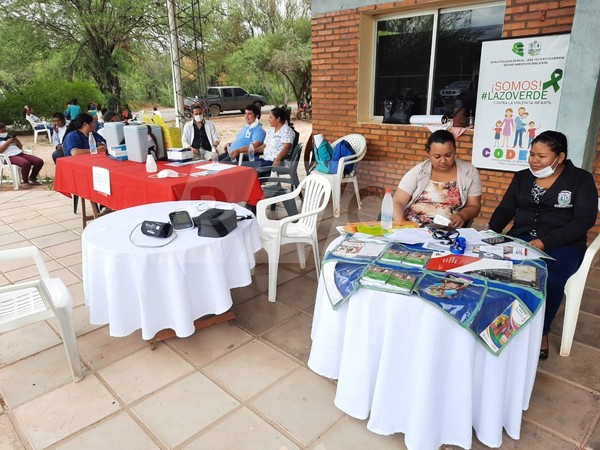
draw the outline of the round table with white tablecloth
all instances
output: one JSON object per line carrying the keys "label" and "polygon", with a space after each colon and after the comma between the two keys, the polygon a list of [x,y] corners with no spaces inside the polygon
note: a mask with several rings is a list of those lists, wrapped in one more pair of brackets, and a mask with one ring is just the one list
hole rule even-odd
{"label": "round table with white tablecloth", "polygon": [[171,328],[180,337],[186,337],[194,333],[194,320],[207,315],[224,313],[232,307],[230,289],[248,285],[252,282],[251,271],[255,264],[254,254],[262,247],[257,222],[253,219],[238,221],[238,227],[223,238],[198,237],[197,228],[175,231],[175,239],[150,237],[142,234],[139,225],[145,220],[169,222],[169,212],[184,209],[193,217],[210,207],[234,208],[238,216],[250,215],[249,210],[235,204],[216,202],[180,201],[149,204],[117,211],[95,220],[85,228],[82,237],[82,259],[85,302],[90,308],[90,323],[95,324],[109,324],[110,336],[126,336],[138,329],[142,330],[142,339],[152,339],[160,330]]}
{"label": "round table with white tablecloth", "polygon": [[[536,315],[520,330],[499,356],[494,356],[469,332],[440,310],[415,295],[408,296],[360,288],[337,310],[332,309],[325,289],[322,272],[318,287],[311,335],[313,342],[308,364],[313,371],[326,377],[338,380],[335,401],[336,407],[359,420],[368,418],[367,429],[379,434],[404,433],[407,448],[421,450],[436,449],[444,443],[471,449],[473,428],[480,442],[492,447],[500,447],[503,428],[512,439],[519,439],[522,414],[528,407],[536,375],[545,306],[540,307]],[[329,250],[338,242],[334,241]]]}

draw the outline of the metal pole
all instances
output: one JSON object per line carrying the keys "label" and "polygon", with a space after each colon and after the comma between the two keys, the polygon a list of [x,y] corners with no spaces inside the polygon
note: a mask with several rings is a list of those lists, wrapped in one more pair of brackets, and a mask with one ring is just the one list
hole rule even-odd
{"label": "metal pole", "polygon": [[174,99],[176,114],[176,126],[181,128],[179,125],[185,123],[184,108],[184,102],[182,88],[179,45],[176,14],[176,0],[166,0],[168,12],[168,16],[170,32],[170,44],[172,67],[172,73],[174,92]]}

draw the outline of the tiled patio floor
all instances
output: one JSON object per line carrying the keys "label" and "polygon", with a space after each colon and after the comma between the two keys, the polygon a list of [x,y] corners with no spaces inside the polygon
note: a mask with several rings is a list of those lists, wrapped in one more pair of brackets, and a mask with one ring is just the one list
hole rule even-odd
{"label": "tiled patio floor", "polygon": [[[267,280],[266,254],[260,251],[253,285],[233,291],[236,322],[206,328],[185,339],[174,338],[158,345],[153,352],[137,332],[125,338],[109,338],[107,328],[90,325],[83,300],[80,239],[81,219],[73,214],[71,200],[40,186],[27,191],[0,190],[0,250],[34,244],[42,250],[51,273],[66,282],[75,300],[75,317],[79,349],[85,377],[79,384],[72,383],[64,351],[53,323],[42,322],[0,336],[0,449],[43,448],[78,449],[150,449],[154,448],[217,449],[405,449],[402,434],[385,437],[368,432],[365,422],[348,417],[333,405],[335,383],[311,372],[306,365],[311,344],[310,333],[317,278],[311,264],[306,271],[297,266],[295,253],[284,254],[279,276],[278,303],[269,303],[266,298]],[[540,364],[531,405],[525,416],[519,442],[505,436],[502,449],[600,449],[600,269],[595,268],[589,276],[571,358],[558,357],[560,318],[551,337],[551,359]],[[335,224],[373,218],[381,200],[370,196],[359,212],[353,199],[345,197],[341,206],[351,209],[337,221],[332,219],[329,207],[319,225],[322,250],[335,234]],[[0,286],[31,277],[30,268],[15,268],[0,273]],[[474,448],[485,448],[474,439]]]}

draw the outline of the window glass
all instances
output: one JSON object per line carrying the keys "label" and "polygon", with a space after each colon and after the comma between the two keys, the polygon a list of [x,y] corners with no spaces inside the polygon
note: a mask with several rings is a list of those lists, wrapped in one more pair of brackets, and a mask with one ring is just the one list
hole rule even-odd
{"label": "window glass", "polygon": [[434,80],[432,114],[451,114],[461,108],[466,108],[473,114],[475,109],[482,41],[499,39],[501,35],[504,16],[504,6],[493,7],[451,12],[446,13],[442,11],[439,16],[435,73]]}
{"label": "window glass", "polygon": [[241,88],[234,88],[234,96],[238,96],[237,97],[241,96],[245,96],[247,94],[245,90]]}
{"label": "window glass", "polygon": [[219,94],[218,89],[214,88],[209,88],[207,92],[207,95],[212,96],[219,96]]}
{"label": "window glass", "polygon": [[425,15],[381,21],[377,23],[377,46],[376,61],[374,115],[383,115],[383,100],[407,99],[413,101],[412,114],[425,114],[427,103],[427,94],[434,15]]}
{"label": "window glass", "polygon": [[[376,30],[377,36],[375,64],[373,116],[383,116],[384,100],[403,100],[402,104],[408,115],[421,114],[443,114],[452,115],[462,108],[474,115],[482,41],[500,39],[504,17],[504,5],[471,8],[470,9],[427,12],[421,15],[378,20]],[[436,48],[433,71],[430,64],[432,47]],[[437,17],[437,31],[434,26]]]}
{"label": "window glass", "polygon": [[232,89],[230,88],[226,88],[228,89],[223,89],[223,96],[226,97],[232,97]]}

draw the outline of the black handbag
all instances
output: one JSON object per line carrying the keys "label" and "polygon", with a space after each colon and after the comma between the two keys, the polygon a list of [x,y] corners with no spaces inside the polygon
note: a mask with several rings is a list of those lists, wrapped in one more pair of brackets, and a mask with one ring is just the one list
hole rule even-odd
{"label": "black handbag", "polygon": [[404,100],[397,99],[393,100],[384,100],[384,108],[383,123],[402,124],[409,124],[409,120],[412,113],[414,102],[411,100]]}
{"label": "black handbag", "polygon": [[193,218],[193,220],[198,229],[198,235],[204,237],[224,237],[237,227],[237,219],[235,210],[225,210],[216,208],[212,208]]}

